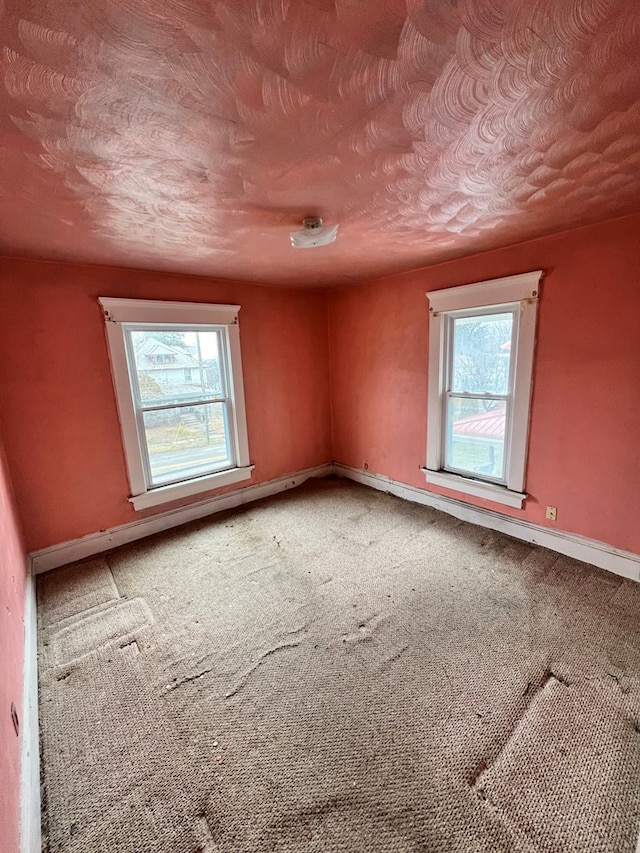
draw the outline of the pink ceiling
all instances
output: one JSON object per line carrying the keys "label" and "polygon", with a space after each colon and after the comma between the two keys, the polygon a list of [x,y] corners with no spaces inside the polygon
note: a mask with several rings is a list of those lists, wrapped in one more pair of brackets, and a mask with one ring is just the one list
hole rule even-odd
{"label": "pink ceiling", "polygon": [[[640,210],[640,11],[635,0],[193,0],[0,0],[0,214],[0,253],[170,270],[287,284],[342,283],[409,268]],[[336,243],[320,249],[294,250],[287,232],[312,213],[340,226]]]}

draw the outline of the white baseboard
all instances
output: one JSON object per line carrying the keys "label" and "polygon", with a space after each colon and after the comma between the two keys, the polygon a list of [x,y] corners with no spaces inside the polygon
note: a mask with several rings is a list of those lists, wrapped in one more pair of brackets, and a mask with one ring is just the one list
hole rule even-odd
{"label": "white baseboard", "polygon": [[384,492],[443,511],[460,519],[495,530],[591,564],[627,578],[640,582],[640,555],[618,549],[608,544],[564,531],[552,529],[470,504],[396,481],[384,476],[337,463],[322,465],[172,510],[32,552],[30,558],[34,574],[39,574],[69,563],[80,560],[164,530],[222,511],[273,495],[299,485],[311,477],[324,477],[334,473]]}
{"label": "white baseboard", "polygon": [[41,811],[39,745],[37,651],[37,627],[35,579],[27,566],[25,585],[24,639],[23,696],[21,727],[20,837],[20,853],[41,853]]}
{"label": "white baseboard", "polygon": [[336,474],[398,497],[438,509],[465,521],[505,533],[519,539],[545,547],[567,556],[589,563],[629,579],[640,581],[640,555],[615,548],[605,543],[568,532],[552,529],[486,509],[473,506],[461,501],[401,483],[384,476],[340,464],[335,462],[333,467]]}
{"label": "white baseboard", "polygon": [[30,556],[33,573],[40,574],[50,570],[94,555],[148,536],[155,533],[199,519],[218,512],[230,509],[271,496],[299,485],[310,477],[324,477],[333,473],[333,464],[327,464],[307,469],[272,480],[206,499],[178,508],[61,543],[32,552]]}
{"label": "white baseboard", "polygon": [[[34,575],[93,555],[181,524],[276,494],[299,485],[311,477],[323,477],[336,474],[398,497],[438,509],[463,520],[505,533],[514,537],[589,563],[627,578],[640,582],[640,555],[617,549],[605,543],[561,531],[556,531],[398,482],[386,477],[336,463],[316,467],[210,499],[33,552],[29,559],[31,571],[27,571],[25,595],[25,631],[24,676],[21,752],[21,824],[20,853],[41,853],[41,804],[40,800],[36,604]],[[636,853],[640,853],[639,839]]]}

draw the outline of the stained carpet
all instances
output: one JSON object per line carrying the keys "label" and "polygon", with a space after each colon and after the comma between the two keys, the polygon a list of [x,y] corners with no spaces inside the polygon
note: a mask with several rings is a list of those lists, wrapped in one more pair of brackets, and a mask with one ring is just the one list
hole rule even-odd
{"label": "stained carpet", "polygon": [[327,480],[139,542],[39,578],[38,596],[45,850],[55,853],[265,853],[269,851],[509,853],[633,853],[640,815],[640,586],[593,567],[345,481]]}

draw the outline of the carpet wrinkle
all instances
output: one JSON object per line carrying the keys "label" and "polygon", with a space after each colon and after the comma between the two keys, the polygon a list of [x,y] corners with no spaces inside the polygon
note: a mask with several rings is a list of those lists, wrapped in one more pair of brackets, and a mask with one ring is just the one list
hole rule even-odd
{"label": "carpet wrinkle", "polygon": [[112,602],[110,606],[97,611],[93,611],[86,615],[79,614],[73,622],[51,633],[48,644],[48,656],[55,665],[68,664],[88,654],[98,647],[121,643],[124,640],[130,641],[139,632],[153,622],[153,616],[146,602],[143,598]]}
{"label": "carpet wrinkle", "polygon": [[516,821],[512,820],[509,815],[499,808],[494,806],[491,802],[483,798],[482,802],[487,813],[491,814],[496,822],[504,828],[509,837],[513,840],[512,843],[517,839],[519,843],[517,849],[523,853],[540,853],[540,847],[531,841]]}
{"label": "carpet wrinkle", "polygon": [[[621,712],[615,698],[600,689],[595,693],[583,685],[563,684],[550,674],[534,697],[499,756],[481,775],[476,784],[478,792],[520,826],[540,850],[559,853],[572,844],[580,849],[600,849],[600,844],[621,851],[634,849],[636,833],[624,811],[630,808],[637,824],[640,814],[640,800],[636,792],[635,803],[620,797],[620,780],[633,787],[640,775],[640,737]],[[601,773],[596,781],[588,771],[593,760],[598,760]],[[602,821],[606,814],[606,831]],[[563,815],[565,820],[552,820]]]}
{"label": "carpet wrinkle", "polygon": [[[284,650],[298,647],[301,641],[292,641],[290,642],[283,642],[264,651],[255,662],[240,674],[240,678],[236,685],[224,693],[225,698],[230,698],[238,694],[245,686],[247,681],[256,670],[267,661],[273,655]],[[173,690],[191,682],[199,680],[214,670],[214,666],[192,675],[183,677],[168,685],[167,688]]]}
{"label": "carpet wrinkle", "polygon": [[334,480],[317,482],[109,553],[108,563],[122,598],[145,601],[154,618],[150,624],[110,645],[98,647],[66,667],[53,665],[42,634],[40,683],[46,839],[52,853],[210,853],[256,853],[317,851],[336,853],[634,853],[629,844],[639,825],[637,780],[640,703],[640,587],[589,566],[354,484]]}
{"label": "carpet wrinkle", "polygon": [[120,603],[127,599],[109,599],[109,600],[87,608],[82,611],[54,622],[42,627],[40,632],[46,645],[52,636],[61,631],[67,628],[75,626],[78,622],[95,615],[97,615],[109,610],[115,606],[119,606]]}
{"label": "carpet wrinkle", "polygon": [[92,607],[116,600],[120,597],[115,581],[106,560],[101,557],[50,572],[44,575],[38,587],[38,615],[40,627],[44,628],[72,617]]}
{"label": "carpet wrinkle", "polygon": [[522,564],[527,573],[534,581],[538,581],[545,575],[552,570],[559,557],[557,553],[540,546],[534,546],[526,557]]}
{"label": "carpet wrinkle", "polygon": [[252,665],[242,673],[239,682],[232,689],[225,693],[225,698],[228,699],[237,695],[240,691],[244,689],[249,679],[256,671],[259,667],[268,662],[271,657],[282,651],[289,649],[294,649],[300,646],[302,640],[293,640],[288,642],[282,642],[264,651]]}
{"label": "carpet wrinkle", "polygon": [[376,632],[378,628],[384,623],[385,617],[380,613],[376,613],[358,619],[354,630],[335,640],[336,643],[341,642],[350,645],[359,643],[377,641]]}
{"label": "carpet wrinkle", "polygon": [[392,651],[379,665],[379,671],[383,671],[396,661],[398,661],[410,648],[410,644],[405,644],[396,650]]}
{"label": "carpet wrinkle", "polygon": [[[206,693],[211,697],[230,698],[240,692],[256,669],[268,662],[270,657],[281,650],[297,647],[310,633],[310,628],[304,623],[297,621],[286,629],[274,632],[267,627],[261,634],[262,642],[257,644],[258,637],[244,637],[241,641],[229,643],[227,637],[219,635],[213,640],[211,634],[195,630],[196,625],[183,630],[180,635],[173,635],[171,643],[162,640],[154,650],[156,660],[163,663],[148,675],[159,695],[186,685]],[[176,649],[189,648],[189,653],[176,655]]]}
{"label": "carpet wrinkle", "polygon": [[216,853],[219,849],[213,838],[209,824],[206,817],[204,816],[199,818],[196,824],[196,837],[198,845],[197,849],[198,853]]}
{"label": "carpet wrinkle", "polygon": [[[188,828],[194,821],[192,802],[197,793],[187,778],[175,774],[173,767],[182,746],[169,717],[165,716],[142,676],[137,662],[125,656],[116,657],[117,650],[99,649],[83,659],[75,669],[76,678],[62,685],[53,678],[50,669],[41,674],[41,707],[48,716],[60,722],[52,732],[42,731],[41,741],[45,768],[54,760],[64,771],[61,776],[46,774],[43,778],[48,801],[56,804],[47,814],[49,850],[122,851],[132,853],[163,848],[191,853],[194,844]],[[68,726],[64,710],[68,702],[75,708],[73,727]],[[95,672],[101,672],[100,690],[91,690]],[[127,819],[126,832],[122,832],[122,820]],[[90,703],[85,700],[88,691],[91,695]],[[118,773],[110,772],[115,764]]]}
{"label": "carpet wrinkle", "polygon": [[623,580],[611,602],[619,611],[625,614],[631,614],[636,615],[640,607],[640,584],[629,580]]}
{"label": "carpet wrinkle", "polygon": [[478,766],[473,772],[470,780],[470,786],[476,788],[481,798],[486,799],[484,782],[483,781],[491,765],[497,761],[502,753],[508,750],[512,742],[517,739],[521,728],[525,723],[527,716],[533,706],[538,700],[538,694],[556,684],[568,686],[568,682],[562,676],[558,676],[549,669],[546,669],[536,684],[530,680],[522,694],[525,699],[519,714],[515,720],[513,728],[494,756],[481,760]]}
{"label": "carpet wrinkle", "polygon": [[247,568],[246,572],[242,573],[242,578],[251,577],[276,568],[280,568],[280,562],[275,561],[262,564],[256,568]]}
{"label": "carpet wrinkle", "polygon": [[606,607],[609,603],[616,595],[624,583],[623,579],[615,576],[607,576],[603,577],[601,574],[589,573],[577,587],[575,599],[577,605],[583,607],[592,607],[596,604],[601,606]]}

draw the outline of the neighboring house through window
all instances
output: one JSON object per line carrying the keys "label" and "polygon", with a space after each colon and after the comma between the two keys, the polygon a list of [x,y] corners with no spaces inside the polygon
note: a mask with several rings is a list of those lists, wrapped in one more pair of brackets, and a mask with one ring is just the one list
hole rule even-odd
{"label": "neighboring house through window", "polygon": [[252,470],[249,460],[238,322],[238,306],[100,298],[105,318],[110,357],[131,490],[130,500],[137,510],[248,479]]}
{"label": "neighboring house through window", "polygon": [[526,496],[524,490],[537,302],[542,271],[524,274],[427,293],[430,304],[430,326],[427,463],[425,470],[426,482],[520,508]]}

